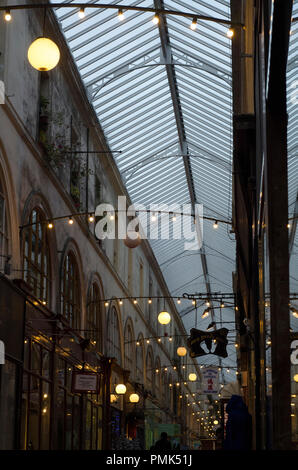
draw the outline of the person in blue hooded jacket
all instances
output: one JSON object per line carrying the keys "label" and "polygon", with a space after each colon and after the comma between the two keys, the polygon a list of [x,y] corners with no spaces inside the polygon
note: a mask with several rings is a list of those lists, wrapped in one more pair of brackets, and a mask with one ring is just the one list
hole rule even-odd
{"label": "person in blue hooded jacket", "polygon": [[227,405],[226,410],[228,414],[228,418],[226,426],[226,438],[224,444],[224,449],[229,450],[251,450],[252,436],[252,419],[244,402],[241,396],[233,394]]}

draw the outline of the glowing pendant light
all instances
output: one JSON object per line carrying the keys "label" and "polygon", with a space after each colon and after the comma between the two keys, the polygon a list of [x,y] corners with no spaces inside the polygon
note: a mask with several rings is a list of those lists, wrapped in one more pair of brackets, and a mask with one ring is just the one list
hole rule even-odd
{"label": "glowing pendant light", "polygon": [[136,393],[132,393],[129,398],[130,402],[133,403],[138,403],[140,398],[138,394]]}
{"label": "glowing pendant light", "polygon": [[126,392],[126,386],[123,384],[117,384],[115,388],[116,394],[121,395],[125,394]]}
{"label": "glowing pendant light", "polygon": [[158,322],[163,325],[167,325],[171,320],[171,315],[166,311],[161,311],[158,316]]}
{"label": "glowing pendant light", "polygon": [[54,68],[58,63],[60,59],[60,52],[58,47],[55,42],[50,39],[46,37],[40,37],[32,42],[28,50],[28,60],[32,67],[40,71],[48,71]]}
{"label": "glowing pendant light", "polygon": [[194,373],[190,373],[189,376],[189,380],[192,381],[196,381],[197,377],[198,376]]}
{"label": "glowing pendant light", "polygon": [[185,347],[181,346],[177,348],[177,352],[178,356],[182,357],[186,355],[187,353],[187,351]]}

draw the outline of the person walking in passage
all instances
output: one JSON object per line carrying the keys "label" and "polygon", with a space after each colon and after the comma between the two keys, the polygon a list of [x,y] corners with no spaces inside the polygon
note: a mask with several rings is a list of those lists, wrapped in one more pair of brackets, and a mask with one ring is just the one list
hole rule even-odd
{"label": "person walking in passage", "polygon": [[241,396],[233,394],[227,405],[226,410],[228,414],[228,419],[226,427],[226,438],[224,442],[224,449],[231,450],[250,450],[252,442],[252,419],[244,402]]}
{"label": "person walking in passage", "polygon": [[154,447],[154,450],[162,451],[171,450],[171,444],[169,440],[168,441],[168,436],[166,432],[162,432],[161,434],[161,438],[157,441]]}

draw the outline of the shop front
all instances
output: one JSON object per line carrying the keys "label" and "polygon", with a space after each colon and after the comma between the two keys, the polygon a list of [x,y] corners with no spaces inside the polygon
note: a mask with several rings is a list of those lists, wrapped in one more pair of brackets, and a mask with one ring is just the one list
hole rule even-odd
{"label": "shop front", "polygon": [[[62,317],[54,314],[25,292],[26,284],[19,282],[21,288],[5,278],[0,278],[0,338],[5,346],[5,363],[0,366],[0,449],[44,450],[53,449],[68,450],[91,449],[96,450],[102,448],[102,412],[103,408],[102,389],[103,376],[102,359],[90,341],[79,336],[76,331],[72,330]],[[75,387],[74,378],[81,374],[83,379],[81,388]]]}
{"label": "shop front", "polygon": [[0,275],[0,339],[3,343],[5,350],[4,364],[0,364],[0,448],[4,450],[13,449],[18,447],[19,433],[20,392],[22,374],[23,354],[23,343],[25,312],[25,298],[21,291],[3,276]]}

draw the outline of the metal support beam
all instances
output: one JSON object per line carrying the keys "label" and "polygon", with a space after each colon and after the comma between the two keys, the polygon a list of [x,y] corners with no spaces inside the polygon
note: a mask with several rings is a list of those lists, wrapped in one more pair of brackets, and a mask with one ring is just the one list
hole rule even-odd
{"label": "metal support beam", "polygon": [[[184,166],[189,193],[193,212],[195,213],[195,205],[198,203],[195,190],[189,153],[186,136],[181,104],[177,82],[174,65],[172,63],[173,58],[169,36],[167,26],[166,18],[161,14],[159,24],[159,31],[161,43],[161,47],[166,69],[168,81],[170,89],[179,141],[180,151],[183,156]],[[211,294],[211,289],[206,256],[203,244],[200,251],[200,253],[207,294]],[[154,0],[154,7],[159,10],[164,10],[164,4],[163,0]]]}
{"label": "metal support beam", "polygon": [[272,380],[272,410],[273,432],[273,450],[289,450],[291,446],[291,438],[290,401],[291,397],[290,378],[290,354],[289,285],[289,263],[288,216],[287,151],[287,111],[286,88],[286,71],[289,41],[289,35],[291,24],[292,0],[275,0],[272,28],[267,100],[267,151],[265,157],[265,172],[267,203],[269,264],[271,304]]}

